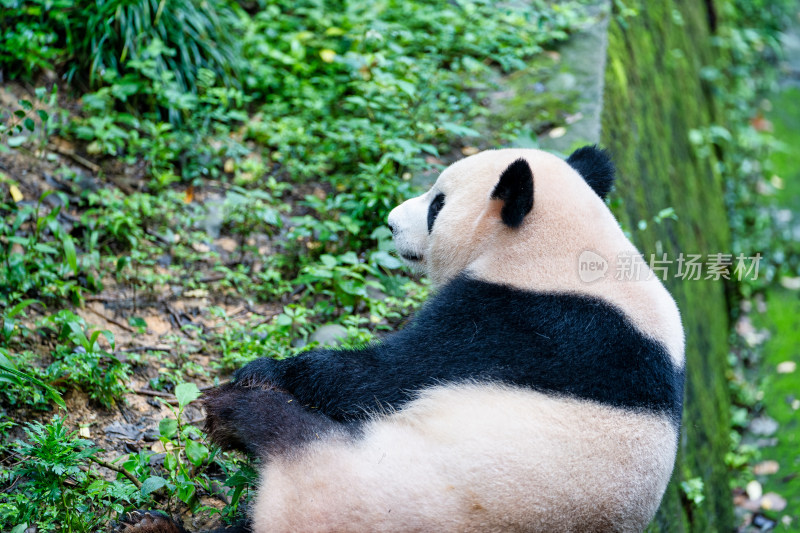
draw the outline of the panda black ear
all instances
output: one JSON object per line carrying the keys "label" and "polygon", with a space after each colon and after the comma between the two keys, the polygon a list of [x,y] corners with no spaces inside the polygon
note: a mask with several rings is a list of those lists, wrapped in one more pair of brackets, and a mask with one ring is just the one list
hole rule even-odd
{"label": "panda black ear", "polygon": [[571,154],[566,162],[576,170],[599,196],[604,199],[612,188],[615,178],[615,168],[609,154],[606,150],[599,148],[595,145],[580,148]]}
{"label": "panda black ear", "polygon": [[506,225],[515,229],[521,225],[525,217],[531,210],[533,206],[533,175],[530,166],[524,159],[520,158],[512,163],[502,173],[499,180],[492,193],[491,198],[502,201],[501,218]]}

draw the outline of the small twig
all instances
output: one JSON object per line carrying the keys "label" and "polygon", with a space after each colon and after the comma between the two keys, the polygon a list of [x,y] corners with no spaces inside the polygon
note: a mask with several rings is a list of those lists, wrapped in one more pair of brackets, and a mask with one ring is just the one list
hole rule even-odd
{"label": "small twig", "polygon": [[211,181],[204,184],[203,188],[211,191],[215,190],[220,190],[226,192],[232,189],[232,185],[228,184],[218,181]]}
{"label": "small twig", "polygon": [[0,490],[0,493],[11,493],[22,477],[23,476],[17,476],[14,480],[11,485]]}
{"label": "small twig", "polygon": [[[141,395],[157,397],[162,398],[163,400],[171,405],[178,405],[178,400],[173,394],[159,391],[155,391],[147,389],[135,389],[134,392]],[[215,385],[209,385],[207,386],[201,387],[198,389],[202,392],[212,389],[216,387]],[[223,382],[220,382],[220,386],[229,382],[227,381]],[[191,404],[198,400],[194,400]]]}
{"label": "small twig", "polygon": [[[62,212],[59,212],[58,216],[65,219],[70,222],[74,224],[80,223],[81,221],[80,217],[75,216],[70,214],[70,213],[64,211],[60,211]],[[74,200],[76,198],[73,196],[68,197]]]}
{"label": "small twig", "polygon": [[114,319],[103,314],[89,306],[84,309],[86,309],[107,321],[108,322],[117,326],[129,332],[133,333],[137,332],[129,326]]}
{"label": "small twig", "polygon": [[132,194],[137,191],[123,180],[114,176],[107,175],[107,179],[115,185],[123,192],[128,195]]}
{"label": "small twig", "polygon": [[147,389],[137,389],[135,392],[142,395],[152,396],[173,399],[177,399],[173,394],[159,391],[155,391]]}
{"label": "small twig", "polygon": [[84,300],[89,302],[93,301],[108,302],[117,302],[120,298],[116,296],[96,295],[88,295],[84,296]]}
{"label": "small twig", "polygon": [[169,240],[165,237],[161,235],[156,232],[146,228],[145,233],[155,238],[163,244],[168,245],[166,246],[171,246],[175,244],[174,242]]}
{"label": "small twig", "polygon": [[142,484],[133,474],[126,470],[122,467],[108,462],[93,456],[90,456],[89,459],[103,467],[108,469],[122,474],[128,478],[137,488],[141,490]]}
{"label": "small twig", "polygon": [[198,282],[203,283],[210,283],[220,281],[226,278],[226,275],[222,273],[218,273],[214,274],[213,273],[199,279]]}
{"label": "small twig", "polygon": [[73,159],[74,161],[87,168],[95,173],[99,173],[101,169],[100,166],[77,154],[73,151],[66,149],[55,144],[50,144],[46,147],[50,150]]}
{"label": "small twig", "polygon": [[172,394],[158,391],[154,391],[146,389],[138,389],[133,392],[141,395],[157,397],[162,399],[162,401],[170,405],[179,405],[178,399]]}
{"label": "small twig", "polygon": [[169,346],[136,346],[123,349],[117,351],[123,353],[134,352],[156,351],[165,352],[169,351],[173,348]]}
{"label": "small twig", "polygon": [[241,305],[227,314],[231,318],[235,318],[244,314],[248,312],[248,311],[245,306]]}
{"label": "small twig", "polygon": [[[170,304],[165,302],[164,305],[167,311],[175,321],[177,329],[181,329],[182,325],[180,315],[180,313],[173,308]],[[191,320],[188,321],[191,323]]]}

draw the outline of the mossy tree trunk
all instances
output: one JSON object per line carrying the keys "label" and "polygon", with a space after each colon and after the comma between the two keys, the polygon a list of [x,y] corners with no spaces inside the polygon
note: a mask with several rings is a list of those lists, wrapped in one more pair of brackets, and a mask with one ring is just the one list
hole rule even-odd
{"label": "mossy tree trunk", "polygon": [[[602,142],[612,153],[619,170],[616,213],[648,260],[651,253],[666,253],[672,261],[680,254],[708,254],[731,251],[722,182],[713,159],[697,157],[689,141],[688,130],[710,126],[715,115],[709,91],[700,80],[700,68],[713,62],[706,2],[688,1],[624,2],[639,13],[626,19],[616,8],[609,25],[609,47],[605,83]],[[732,507],[724,458],[729,446],[729,399],[726,381],[729,325],[725,286],[722,281],[691,281],[671,278],[666,283],[681,309],[686,335],[687,378],[683,424],[675,473],[660,510],[649,530],[656,531],[731,531],[733,522]],[[680,481],[699,477],[705,482],[704,499],[698,506],[686,500],[680,489]],[[654,214],[672,206],[679,219],[652,223]],[[637,229],[641,220],[648,221],[646,230]],[[676,263],[671,264],[670,276],[677,274]]]}

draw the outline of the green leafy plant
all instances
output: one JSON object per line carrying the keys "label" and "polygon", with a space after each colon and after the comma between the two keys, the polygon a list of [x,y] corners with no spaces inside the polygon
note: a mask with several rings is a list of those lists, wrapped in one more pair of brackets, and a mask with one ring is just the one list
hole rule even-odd
{"label": "green leafy plant", "polygon": [[[42,212],[45,201],[55,191],[47,191],[41,195],[35,206],[26,204],[0,204],[0,216],[4,217],[6,223],[0,226],[0,301],[14,302],[26,296],[33,296],[47,300],[66,298],[78,303],[86,287],[97,287],[98,282],[78,253],[74,238],[63,229],[57,218],[67,202],[63,196],[46,212]],[[80,283],[79,276],[85,276],[84,286]]]}
{"label": "green leafy plant", "polygon": [[[52,383],[66,383],[84,390],[90,398],[106,406],[112,406],[127,390],[126,383],[129,372],[129,365],[121,362],[113,355],[114,347],[114,336],[108,330],[94,330],[87,328],[82,318],[67,310],[63,310],[47,319],[47,325],[54,328],[59,341],[68,341],[72,344],[59,344],[52,354],[55,361],[44,371]],[[110,351],[102,348],[99,341],[102,335],[110,345]]]}
{"label": "green leafy plant", "polygon": [[680,485],[685,498],[695,506],[699,506],[704,501],[705,497],[704,492],[705,488],[702,478],[696,477],[686,481],[682,481]]}
{"label": "green leafy plant", "polygon": [[276,230],[281,228],[282,222],[279,209],[270,192],[257,190],[250,191],[235,188],[227,192],[223,206],[223,229],[228,229],[240,239],[240,249],[244,252],[244,240],[253,233],[260,233],[272,236]]}
{"label": "green leafy plant", "polygon": [[200,391],[194,383],[182,383],[175,388],[175,394],[178,401],[177,409],[167,404],[175,417],[162,419],[159,425],[159,439],[164,445],[167,452],[164,459],[164,467],[169,477],[151,476],[142,483],[141,492],[146,496],[164,487],[186,504],[196,509],[196,483],[204,481],[197,477],[195,469],[201,468],[210,456],[208,447],[197,440],[202,434],[195,426],[183,423],[181,419],[185,407],[200,396]]}
{"label": "green leafy plant", "polygon": [[51,117],[47,110],[43,106],[52,108],[56,105],[57,93],[57,89],[55,85],[48,96],[44,87],[34,89],[38,101],[34,102],[23,98],[18,101],[18,108],[5,117],[0,114],[0,119],[4,119],[0,123],[0,151],[4,151],[21,146],[29,140],[34,134],[38,134],[40,146],[46,144],[49,136],[57,123],[57,117]]}
{"label": "green leafy plant", "polygon": [[13,78],[20,75],[30,76],[38,69],[52,68],[68,56],[68,50],[77,36],[74,31],[76,25],[70,10],[73,6],[73,0],[3,0],[0,5],[3,11],[4,24],[0,30],[0,40],[5,44],[0,50],[0,68]]}
{"label": "green leafy plant", "polygon": [[12,468],[0,470],[0,484],[6,488],[15,487],[14,491],[0,491],[0,527],[6,531],[23,531],[28,527],[35,527],[40,531],[63,531],[90,532],[95,531],[105,523],[111,511],[122,510],[123,504],[137,501],[135,492],[126,484],[115,481],[109,482],[90,469],[92,458],[99,450],[91,441],[77,437],[77,432],[68,430],[63,417],[55,416],[49,424],[33,422],[25,426],[27,441],[18,441],[7,448],[23,461],[17,461]]}
{"label": "green leafy plant", "polygon": [[156,1],[130,2],[119,0],[102,1],[98,0],[36,0],[29,2],[3,0],[5,22],[2,36],[6,45],[0,53],[0,68],[8,67],[11,75],[31,75],[35,69],[50,68],[67,63],[70,79],[83,68],[88,67],[89,81],[99,79],[106,70],[124,73],[126,62],[142,59],[144,49],[159,44],[171,52],[153,64],[154,73],[160,76],[172,74],[183,89],[188,90],[195,86],[198,68],[207,68],[223,78],[227,84],[233,85],[241,63],[236,35],[240,25],[240,15],[235,5],[221,0],[201,3],[182,1],[165,3]]}
{"label": "green leafy plant", "polygon": [[[166,476],[152,475],[144,480],[140,489],[143,496],[147,496],[163,488],[194,510],[201,510],[197,496],[199,488],[210,493],[211,481],[205,470],[212,462],[228,471],[232,466],[230,462],[218,457],[219,450],[210,448],[202,442],[202,434],[197,427],[189,423],[184,423],[182,418],[186,407],[200,396],[200,391],[194,383],[183,383],[175,386],[175,395],[177,399],[177,407],[168,406],[175,417],[162,419],[159,425],[159,440],[165,446],[164,468]],[[232,488],[228,507],[236,508],[247,485],[253,481],[252,473],[247,467],[235,469],[225,483]],[[206,511],[219,512],[219,510],[205,507]]]}
{"label": "green leafy plant", "polygon": [[[87,393],[89,398],[106,407],[114,405],[127,390],[126,384],[131,367],[114,356],[114,337],[109,331],[89,329],[81,318],[67,309],[41,320],[41,332],[53,332],[57,344],[49,356],[50,364],[42,364],[41,358],[29,351],[15,352],[0,344],[0,391],[6,399],[6,403],[13,405],[25,404],[39,408],[46,407],[49,400],[66,409],[60,391],[69,388],[78,388]],[[110,351],[101,347],[100,337],[105,337],[110,346]]]}
{"label": "green leafy plant", "polygon": [[35,406],[48,399],[66,410],[66,404],[58,390],[30,373],[20,369],[14,360],[14,356],[4,347],[0,347],[0,384],[3,384],[0,391],[4,393],[8,400],[17,403],[27,403]]}

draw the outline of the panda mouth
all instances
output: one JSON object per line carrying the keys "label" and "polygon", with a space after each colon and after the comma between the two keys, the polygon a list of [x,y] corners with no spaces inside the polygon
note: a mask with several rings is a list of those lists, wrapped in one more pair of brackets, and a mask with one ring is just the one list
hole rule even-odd
{"label": "panda mouth", "polygon": [[402,253],[400,254],[402,258],[408,261],[414,262],[418,262],[422,260],[422,257],[415,254],[407,253]]}

